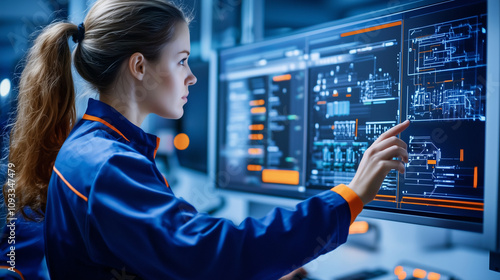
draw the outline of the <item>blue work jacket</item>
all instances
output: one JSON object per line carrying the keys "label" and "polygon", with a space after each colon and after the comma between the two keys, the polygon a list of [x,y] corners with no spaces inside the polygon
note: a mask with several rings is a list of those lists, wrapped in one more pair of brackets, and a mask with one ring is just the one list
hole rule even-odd
{"label": "blue work jacket", "polygon": [[276,279],[315,258],[335,248],[346,241],[350,224],[361,210],[363,205],[359,197],[345,185],[341,185],[298,204],[294,211],[277,208],[262,219],[247,218],[238,226],[228,220],[197,212],[193,206],[174,195],[167,182],[156,166],[154,158],[159,144],[159,138],[145,132],[130,122],[112,107],[102,102],[90,99],[86,113],[71,132],[57,156],[49,186],[45,222],[45,244],[47,263],[52,279],[263,279]]}

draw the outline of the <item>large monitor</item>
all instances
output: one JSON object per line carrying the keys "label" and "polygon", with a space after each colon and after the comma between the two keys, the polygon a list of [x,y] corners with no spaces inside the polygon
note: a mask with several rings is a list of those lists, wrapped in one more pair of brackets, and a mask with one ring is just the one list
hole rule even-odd
{"label": "large monitor", "polygon": [[385,179],[375,200],[366,206],[363,215],[442,227],[481,231],[484,211],[485,169],[486,79],[487,1],[451,1],[419,1],[315,27],[282,37],[222,50],[219,54],[219,67],[216,169],[218,188],[302,199],[341,184],[349,184],[364,152],[379,135],[403,120],[409,119],[413,124],[400,136],[408,145],[409,159],[404,176],[392,171]]}

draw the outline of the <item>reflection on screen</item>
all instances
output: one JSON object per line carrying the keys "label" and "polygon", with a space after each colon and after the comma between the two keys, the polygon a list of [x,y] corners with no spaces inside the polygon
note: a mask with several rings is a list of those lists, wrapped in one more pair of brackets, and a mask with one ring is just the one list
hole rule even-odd
{"label": "reflection on screen", "polygon": [[481,222],[483,209],[486,58],[486,3],[467,4],[463,1],[422,8],[387,16],[330,26],[252,45],[223,50],[220,55],[218,167],[218,187],[292,197],[304,198],[340,184],[350,184],[364,152],[381,134],[405,119],[410,119],[413,125],[400,136],[408,145],[409,159],[404,176],[393,171],[386,177],[376,198],[367,208],[384,211],[433,217]]}

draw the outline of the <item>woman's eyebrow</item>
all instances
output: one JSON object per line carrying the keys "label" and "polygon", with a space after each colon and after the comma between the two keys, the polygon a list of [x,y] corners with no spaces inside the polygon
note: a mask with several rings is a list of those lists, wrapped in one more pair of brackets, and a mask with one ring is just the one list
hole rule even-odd
{"label": "woman's eyebrow", "polygon": [[185,50],[181,51],[177,54],[186,53],[189,57],[190,53],[188,50]]}

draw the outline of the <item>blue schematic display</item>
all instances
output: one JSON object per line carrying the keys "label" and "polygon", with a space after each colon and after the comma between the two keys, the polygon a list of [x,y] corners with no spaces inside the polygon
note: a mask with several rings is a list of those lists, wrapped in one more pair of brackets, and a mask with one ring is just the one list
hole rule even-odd
{"label": "blue schematic display", "polygon": [[413,123],[400,137],[408,144],[409,159],[404,176],[392,170],[385,179],[375,200],[366,207],[376,210],[478,223],[482,221],[484,184],[484,141],[486,114],[486,1],[470,3],[461,0],[409,10],[398,14],[328,26],[260,43],[223,50],[220,57],[218,161],[219,187],[275,195],[304,198],[337,185],[350,183],[366,150],[384,132],[407,118]]}
{"label": "blue schematic display", "polygon": [[[379,135],[397,123],[399,119],[400,81],[399,69],[400,65],[401,35],[401,21],[396,21],[385,25],[384,31],[368,42],[361,41],[356,33],[343,32],[339,37],[337,32],[310,38],[311,58],[312,62],[309,70],[310,98],[309,140],[308,179],[306,185],[311,188],[333,187],[339,184],[349,184],[353,178],[364,152]],[[394,197],[397,189],[397,172],[391,172],[382,183],[381,193],[390,195]]]}
{"label": "blue schematic display", "polygon": [[478,67],[484,66],[485,27],[479,16],[465,18],[421,27],[408,29],[408,75],[412,77],[413,81],[409,88],[410,94],[408,101],[408,117],[414,121],[427,120],[485,120],[484,95],[483,85],[477,82],[479,75],[483,74],[483,84],[485,80],[484,72],[478,72]]}
{"label": "blue schematic display", "polygon": [[421,209],[424,205],[427,211],[438,209],[442,213],[450,213],[479,218],[482,217],[484,185],[484,146],[486,94],[486,25],[485,4],[454,9],[452,13],[441,14],[438,18],[435,13],[416,15],[405,21],[406,27],[407,44],[405,49],[407,65],[402,71],[407,80],[403,85],[402,102],[405,106],[406,118],[413,122],[411,130],[402,133],[402,139],[408,143],[409,159],[405,174],[400,181],[400,204],[402,209]]}

